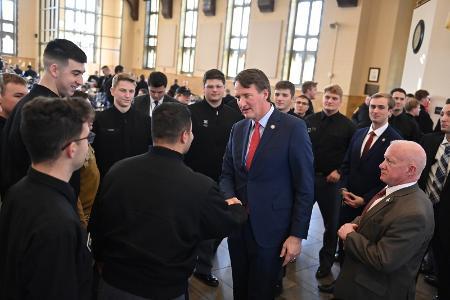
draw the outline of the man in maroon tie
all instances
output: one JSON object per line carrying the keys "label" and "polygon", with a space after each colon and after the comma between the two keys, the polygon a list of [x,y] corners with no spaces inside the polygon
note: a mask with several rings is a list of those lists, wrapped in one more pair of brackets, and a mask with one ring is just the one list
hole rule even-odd
{"label": "man in maroon tie", "polygon": [[334,296],[339,299],[354,300],[362,299],[366,300],[377,299],[389,300],[400,299],[414,299],[415,295],[416,276],[421,262],[432,236],[434,228],[434,220],[432,204],[428,197],[419,187],[417,182],[425,166],[426,156],[424,149],[414,141],[393,141],[386,151],[384,161],[380,164],[381,174],[380,179],[387,185],[384,197],[380,194],[368,203],[366,211],[352,222],[344,224],[338,231],[338,235],[344,242],[346,257],[339,276],[335,284]]}
{"label": "man in maroon tie", "polygon": [[248,210],[249,220],[228,238],[228,247],[230,254],[232,269],[234,299],[265,300],[274,299],[275,286],[282,266],[292,261],[300,254],[302,240],[307,236],[313,201],[313,160],[310,140],[307,133],[305,123],[300,119],[277,110],[270,104],[270,84],[268,78],[262,71],[255,69],[247,69],[238,74],[235,79],[235,94],[238,99],[240,109],[245,119],[233,125],[225,154],[220,182],[220,187],[226,198],[238,198]]}

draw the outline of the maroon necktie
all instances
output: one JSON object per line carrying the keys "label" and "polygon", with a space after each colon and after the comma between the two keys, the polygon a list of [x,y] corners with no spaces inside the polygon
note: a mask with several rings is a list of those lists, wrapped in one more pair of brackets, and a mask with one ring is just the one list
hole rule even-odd
{"label": "maroon necktie", "polygon": [[250,143],[246,161],[246,166],[247,170],[249,170],[251,166],[255,153],[260,141],[260,131],[259,133],[260,124],[257,122],[255,122],[254,128]]}
{"label": "maroon necktie", "polygon": [[373,139],[376,135],[374,131],[372,131],[369,136],[369,137],[366,142],[362,153],[361,157],[365,156],[368,152],[372,144],[373,140]]}
{"label": "maroon necktie", "polygon": [[376,200],[381,198],[385,196],[386,194],[386,188],[383,188],[382,190],[375,195],[374,196],[367,204],[364,209],[361,215],[361,216],[365,216],[364,215]]}

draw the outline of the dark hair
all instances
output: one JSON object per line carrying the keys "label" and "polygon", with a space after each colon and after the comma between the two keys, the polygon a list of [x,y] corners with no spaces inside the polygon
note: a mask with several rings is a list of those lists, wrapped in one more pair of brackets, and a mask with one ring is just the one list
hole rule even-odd
{"label": "dark hair", "polygon": [[79,138],[82,130],[83,123],[93,120],[94,112],[91,106],[85,99],[79,98],[57,98],[37,97],[25,105],[22,110],[22,120],[20,126],[20,130],[23,141],[29,153],[33,163],[38,163],[56,160],[59,156],[64,145],[71,141]]}
{"label": "dark hair", "polygon": [[167,85],[167,77],[164,73],[156,71],[153,72],[149,74],[148,81],[149,86],[154,87],[162,87],[160,86],[166,87]]}
{"label": "dark hair", "polygon": [[417,99],[413,98],[415,99],[408,100],[405,105],[405,107],[404,107],[406,112],[410,112],[415,108],[420,107],[420,103]]}
{"label": "dark hair", "polygon": [[223,73],[220,70],[216,69],[210,69],[204,73],[203,80],[203,85],[205,85],[207,80],[218,79],[216,80],[221,80],[224,85],[225,85],[225,77]]}
{"label": "dark hair", "polygon": [[145,81],[145,75],[141,74],[139,78],[140,78],[140,81]]}
{"label": "dark hair", "polygon": [[116,74],[121,73],[124,71],[124,67],[121,65],[116,65],[114,69],[114,73]]}
{"label": "dark hair", "polygon": [[10,83],[22,85],[26,87],[27,85],[27,83],[25,79],[16,74],[8,73],[3,73],[0,77],[0,91],[1,95],[4,95],[6,85]]}
{"label": "dark hair", "polygon": [[87,63],[87,57],[83,50],[78,47],[77,45],[70,41],[65,39],[56,39],[49,42],[46,47],[43,54],[44,67],[47,68],[55,61],[62,65],[66,66],[68,64],[68,60],[71,59],[79,63]]}
{"label": "dark hair", "polygon": [[415,98],[420,101],[421,100],[429,96],[430,95],[428,91],[426,90],[421,89],[421,90],[416,91],[415,94]]}
{"label": "dark hair", "polygon": [[102,69],[106,69],[110,68],[106,65],[105,65],[100,68]]}
{"label": "dark hair", "polygon": [[78,90],[75,90],[73,95],[72,96],[72,97],[81,98],[85,99],[86,100],[89,98],[88,93]]}
{"label": "dark hair", "polygon": [[393,95],[394,92],[398,92],[403,93],[406,97],[406,93],[407,94],[405,90],[401,88],[395,88],[391,90],[390,94]]}
{"label": "dark hair", "polygon": [[191,96],[191,90],[184,86],[182,86],[178,88],[177,89],[175,93],[176,95],[179,94],[186,96]]}
{"label": "dark hair", "polygon": [[115,75],[112,80],[112,87],[115,88],[120,81],[127,81],[134,84],[136,87],[136,82],[134,78],[130,75],[126,73],[119,73]]}
{"label": "dark hair", "polygon": [[292,82],[288,81],[280,81],[276,83],[275,88],[276,90],[283,89],[289,89],[290,91],[291,97],[294,97],[295,95],[295,86]]}
{"label": "dark hair", "polygon": [[[386,93],[376,93],[371,96],[370,99],[386,98],[387,100],[388,109],[393,109],[395,105],[395,102],[391,95]],[[369,104],[370,106],[370,102],[369,100]]]}
{"label": "dark hair", "polygon": [[410,98],[415,98],[415,95],[411,93],[408,93],[406,96]]}
{"label": "dark hair", "polygon": [[239,82],[241,86],[245,88],[249,88],[253,83],[255,86],[257,91],[260,93],[265,89],[269,90],[268,91],[268,98],[265,100],[270,101],[271,91],[270,82],[264,72],[258,69],[247,69],[240,72],[234,79],[234,83]]}
{"label": "dark hair", "polygon": [[302,93],[306,93],[309,90],[313,88],[317,87],[317,82],[309,81],[305,81],[302,85],[301,90],[302,88]]}
{"label": "dark hair", "polygon": [[181,104],[172,102],[166,103],[163,102],[162,104],[156,107],[152,114],[152,124],[151,128],[153,141],[161,140],[166,142],[172,144],[176,143],[183,131],[190,130],[191,128],[191,121],[190,112],[186,105]]}

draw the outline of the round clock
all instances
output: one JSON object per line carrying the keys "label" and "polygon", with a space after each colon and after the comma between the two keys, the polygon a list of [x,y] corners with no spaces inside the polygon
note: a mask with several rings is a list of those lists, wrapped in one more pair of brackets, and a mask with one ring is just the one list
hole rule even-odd
{"label": "round clock", "polygon": [[423,41],[425,28],[425,24],[423,20],[420,20],[415,27],[412,39],[412,47],[413,51],[415,54],[418,53]]}

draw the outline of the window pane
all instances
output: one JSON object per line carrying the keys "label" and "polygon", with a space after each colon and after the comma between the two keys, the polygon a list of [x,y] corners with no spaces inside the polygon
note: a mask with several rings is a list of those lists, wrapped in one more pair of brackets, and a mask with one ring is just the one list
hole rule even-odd
{"label": "window pane", "polygon": [[322,8],[322,2],[320,1],[316,1],[312,3],[311,17],[309,29],[309,35],[318,35],[319,33],[320,28],[320,24]]}
{"label": "window pane", "polygon": [[[84,10],[86,7],[85,8],[86,0],[76,0],[76,8],[79,9]],[[91,0],[87,0],[89,1]]]}
{"label": "window pane", "polygon": [[87,15],[86,13],[86,26],[85,28],[87,33],[94,34],[95,32],[95,15],[93,14],[88,13]]}
{"label": "window pane", "polygon": [[295,40],[294,38],[293,49],[295,51],[304,51],[305,47],[305,38],[296,38]]}
{"label": "window pane", "polygon": [[74,30],[75,28],[75,22],[74,11],[70,10],[66,10],[65,15],[65,30]]}
{"label": "window pane", "polygon": [[187,2],[186,9],[189,10],[193,10],[195,7],[195,0],[187,0]]}
{"label": "window pane", "polygon": [[6,36],[2,38],[2,52],[12,54],[14,53],[14,41],[10,35],[6,35]]}
{"label": "window pane", "polygon": [[95,12],[96,10],[96,1],[87,0],[87,5],[86,10],[91,12]]}
{"label": "window pane", "polygon": [[152,15],[150,18],[150,23],[149,34],[152,35],[156,36],[157,35],[158,25],[158,16],[156,15]]}
{"label": "window pane", "polygon": [[192,34],[193,35],[195,36],[196,35],[197,27],[197,17],[198,13],[199,12],[195,11],[193,13]]}
{"label": "window pane", "polygon": [[184,38],[184,41],[183,46],[186,47],[191,47],[191,39],[189,38]]}
{"label": "window pane", "polygon": [[75,0],[66,0],[65,2],[65,6],[69,8],[75,8]]}
{"label": "window pane", "polygon": [[250,13],[250,7],[245,7],[244,9],[242,23],[242,28],[241,33],[243,36],[247,36],[248,34],[249,21]]}
{"label": "window pane", "polygon": [[241,53],[239,57],[237,70],[236,74],[237,73],[243,70],[245,65],[245,54],[243,53]]}
{"label": "window pane", "polygon": [[315,59],[314,55],[307,55],[306,58],[303,73],[303,81],[308,81],[313,79],[314,67],[315,63]]}
{"label": "window pane", "polygon": [[185,49],[183,52],[183,58],[182,71],[185,72],[190,72],[189,67],[190,53],[190,49]]}
{"label": "window pane", "polygon": [[230,49],[236,50],[239,49],[239,38],[232,38],[230,41]]}
{"label": "window pane", "polygon": [[292,57],[290,69],[289,80],[290,81],[295,84],[300,84],[301,72],[303,61],[302,63],[302,58],[301,54],[297,53],[295,53],[293,57]]}
{"label": "window pane", "polygon": [[[2,3],[2,14],[3,20],[7,20],[12,21],[14,20],[14,5],[13,1],[7,0],[3,0]],[[8,53],[10,53],[9,51]]]}
{"label": "window pane", "polygon": [[232,51],[231,51],[229,56],[228,69],[228,76],[235,77],[237,73],[237,69],[238,59],[238,52]]}
{"label": "window pane", "polygon": [[156,46],[157,42],[157,39],[155,38],[149,38],[148,41],[148,45],[151,46]]}
{"label": "window pane", "polygon": [[152,0],[150,1],[151,7],[151,12],[158,12],[159,10],[158,5],[159,7],[159,1],[157,0]]}
{"label": "window pane", "polygon": [[193,19],[193,12],[191,11],[187,12],[186,11],[186,15],[185,30],[184,31],[186,36],[191,36],[192,34],[192,29],[194,20]]}
{"label": "window pane", "polygon": [[308,38],[307,45],[307,51],[317,51],[317,49],[318,39],[316,38],[310,38],[309,40]]}
{"label": "window pane", "polygon": [[242,50],[246,50],[247,42],[247,38],[242,38],[240,42],[240,49]]}
{"label": "window pane", "polygon": [[236,7],[233,12],[232,27],[232,36],[239,36],[241,31],[242,17],[243,10],[242,7]]}
{"label": "window pane", "polygon": [[[243,5],[243,0],[235,0],[234,3],[234,5]],[[229,0],[232,1],[234,0]]]}
{"label": "window pane", "polygon": [[296,35],[306,35],[308,22],[309,12],[310,3],[308,2],[301,2],[298,4],[296,21],[295,32]]}
{"label": "window pane", "polygon": [[13,33],[14,31],[14,25],[10,23],[3,23],[3,31]]}

